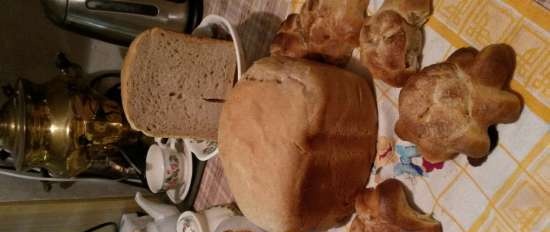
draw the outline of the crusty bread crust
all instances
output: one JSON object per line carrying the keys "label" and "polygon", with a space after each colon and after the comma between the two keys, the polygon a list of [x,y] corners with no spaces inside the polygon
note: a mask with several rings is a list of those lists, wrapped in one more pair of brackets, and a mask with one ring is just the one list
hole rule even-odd
{"label": "crusty bread crust", "polygon": [[304,4],[299,14],[290,14],[282,24],[280,29],[274,39],[271,46],[271,54],[299,58],[305,58],[337,65],[345,65],[351,57],[352,52],[358,45],[359,39],[359,35],[366,13],[366,8],[369,2],[368,0],[307,0]]}
{"label": "crusty bread crust", "polygon": [[[131,66],[135,62],[138,52],[138,47],[145,46],[141,44],[147,43],[144,41],[148,41],[151,34],[151,30],[147,30],[137,36],[131,44],[128,50],[124,59],[121,71],[121,94],[123,109],[126,115],[126,119],[132,128],[139,130],[139,128],[134,124],[133,117],[129,117],[134,113],[130,106],[128,92],[128,87],[130,83],[133,69],[132,71]],[[154,135],[149,134],[145,131],[142,131],[145,135],[153,137]]]}
{"label": "crusty bread crust", "polygon": [[441,232],[442,228],[441,224],[430,216],[417,211],[412,207],[407,197],[404,185],[399,181],[395,179],[388,179],[381,183],[374,189],[367,189],[358,195],[355,202],[355,206],[357,215],[354,219],[350,228],[350,232],[402,232],[406,231],[423,232]]}
{"label": "crusty bread crust", "polygon": [[430,14],[431,8],[431,0],[386,0],[381,8],[375,15],[367,17],[360,34],[360,57],[361,61],[368,69],[374,78],[379,79],[392,86],[397,87],[402,87],[413,73],[417,72],[420,67],[420,57],[422,53],[423,41],[423,35],[421,27],[427,20]]}
{"label": "crusty bread crust", "polygon": [[251,221],[269,231],[318,231],[328,229],[346,221],[353,212],[353,198],[366,185],[375,153],[377,130],[377,114],[373,93],[368,81],[348,71],[333,66],[305,60],[285,57],[268,57],[257,61],[247,72],[232,91],[224,106],[220,122],[219,140],[221,161],[230,187],[241,210]]}
{"label": "crusty bread crust", "polygon": [[395,130],[398,136],[414,143],[418,146],[419,151],[426,160],[433,162],[439,162],[454,158],[459,153],[463,153],[472,158],[480,158],[488,155],[490,148],[490,139],[487,131],[489,126],[499,123],[509,123],[518,120],[522,107],[521,101],[518,96],[505,88],[513,73],[515,66],[515,55],[513,50],[510,46],[503,44],[489,45],[480,52],[472,48],[459,49],[445,62],[426,67],[420,72],[412,76],[400,93],[399,100],[399,119],[396,124]]}
{"label": "crusty bread crust", "polygon": [[410,24],[419,27],[423,25],[428,20],[431,13],[432,5],[432,0],[385,0],[381,7],[380,12],[389,10],[396,12],[400,15]]}

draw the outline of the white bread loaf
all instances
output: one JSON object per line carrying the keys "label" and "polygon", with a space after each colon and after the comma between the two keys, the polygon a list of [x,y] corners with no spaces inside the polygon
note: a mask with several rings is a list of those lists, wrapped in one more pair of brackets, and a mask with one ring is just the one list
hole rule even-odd
{"label": "white bread loaf", "polygon": [[345,222],[352,215],[355,195],[366,186],[375,152],[377,129],[377,115],[373,92],[367,80],[345,70],[332,66],[305,60],[285,57],[268,57],[257,61],[246,73],[229,95],[221,113],[219,136],[220,154],[225,174],[236,201],[245,216],[258,225],[269,231],[311,231],[324,230]]}
{"label": "white bread loaf", "polygon": [[155,28],[144,32],[133,41],[125,58],[122,70],[121,88],[124,111],[129,122],[132,127],[154,137],[184,137],[214,140],[217,138],[218,121],[226,92],[231,88],[234,82],[236,66],[236,56],[232,42],[205,38],[198,38],[183,34]]}

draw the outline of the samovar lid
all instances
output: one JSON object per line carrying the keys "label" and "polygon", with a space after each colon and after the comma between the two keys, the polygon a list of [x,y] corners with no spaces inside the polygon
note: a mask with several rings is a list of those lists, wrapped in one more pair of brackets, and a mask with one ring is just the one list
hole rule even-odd
{"label": "samovar lid", "polygon": [[16,84],[15,89],[5,91],[8,98],[8,101],[4,104],[0,110],[0,148],[9,152],[13,157],[15,161],[15,166],[17,170],[22,168],[24,159],[26,119],[26,99],[25,84],[23,80],[19,79]]}

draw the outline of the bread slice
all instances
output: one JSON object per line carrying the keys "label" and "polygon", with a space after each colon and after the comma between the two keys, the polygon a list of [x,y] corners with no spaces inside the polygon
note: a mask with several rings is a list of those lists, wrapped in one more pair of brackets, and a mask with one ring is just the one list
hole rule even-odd
{"label": "bread slice", "polygon": [[198,38],[157,28],[153,28],[142,33],[133,41],[125,58],[121,75],[121,88],[123,105],[126,116],[132,128],[139,130],[149,136],[162,137],[191,138],[217,140],[218,121],[226,92],[231,88],[235,81],[236,57],[232,42],[205,38]]}

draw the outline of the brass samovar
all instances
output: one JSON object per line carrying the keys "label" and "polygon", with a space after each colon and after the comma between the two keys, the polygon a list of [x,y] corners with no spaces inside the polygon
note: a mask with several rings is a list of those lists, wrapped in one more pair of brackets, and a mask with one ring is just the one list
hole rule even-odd
{"label": "brass samovar", "polygon": [[138,134],[130,129],[126,121],[120,104],[97,93],[88,86],[88,82],[80,75],[78,70],[62,56],[61,58],[64,64],[58,65],[62,74],[47,83],[41,84],[33,83],[24,79],[19,79],[13,87],[4,87],[4,91],[9,100],[2,106],[0,113],[0,147],[10,153],[13,157],[16,170],[23,171],[33,168],[45,168],[52,176],[61,177],[73,177],[85,171],[92,166],[97,157],[103,157],[107,154],[116,153],[119,146],[135,142]]}

